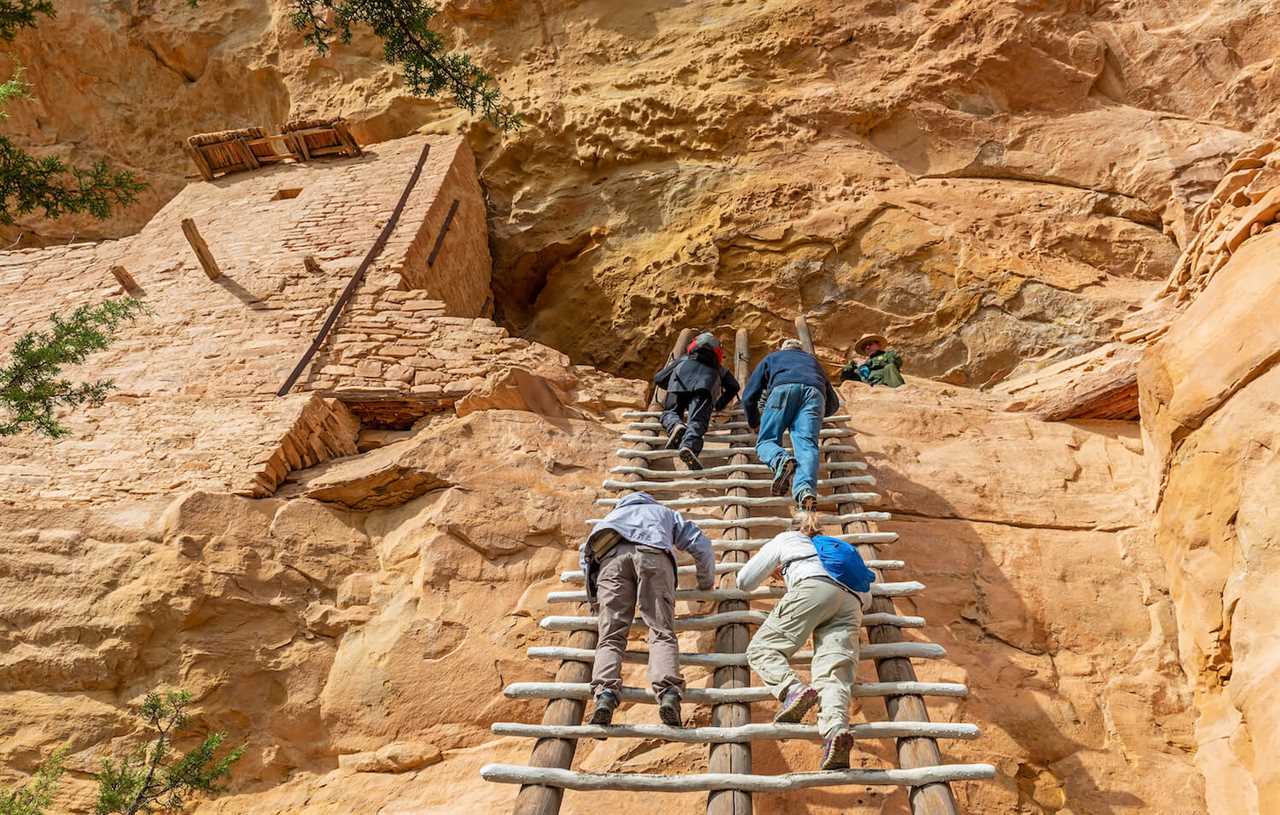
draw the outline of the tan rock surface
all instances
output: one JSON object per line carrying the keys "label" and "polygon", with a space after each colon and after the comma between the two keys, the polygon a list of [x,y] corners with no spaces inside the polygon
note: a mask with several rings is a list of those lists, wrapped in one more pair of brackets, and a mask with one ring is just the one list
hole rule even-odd
{"label": "tan rock surface", "polygon": [[[496,258],[495,298],[500,323],[599,367],[638,376],[665,354],[665,337],[687,324],[746,325],[773,339],[787,331],[792,316],[807,311],[833,360],[865,329],[887,332],[919,374],[979,386],[1035,367],[1040,357],[1079,353],[1108,341],[1108,331],[1167,274],[1191,231],[1189,215],[1219,181],[1230,159],[1275,121],[1277,41],[1260,3],[1050,4],[969,0],[963,3],[848,4],[821,0],[615,4],[606,2],[459,0],[443,3],[441,23],[457,44],[495,72],[527,118],[524,131],[499,141],[442,103],[408,99],[368,34],[320,59],[288,25],[286,3],[242,0],[190,8],[180,0],[130,7],[69,0],[36,31],[21,34],[11,57],[28,66],[38,101],[15,105],[7,127],[27,144],[84,160],[106,155],[154,182],[144,202],[106,226],[78,220],[32,226],[38,239],[133,232],[191,173],[178,145],[190,133],[322,113],[347,115],[367,143],[425,127],[437,133],[468,129],[485,177]],[[67,44],[94,41],[68,61]]]}
{"label": "tan rock surface", "polygon": [[1197,761],[1207,779],[1206,800],[1212,813],[1263,814],[1280,808],[1280,780],[1273,757],[1278,749],[1276,711],[1280,709],[1275,680],[1280,659],[1275,580],[1280,564],[1280,521],[1274,509],[1276,485],[1280,483],[1276,413],[1280,398],[1280,286],[1275,271],[1280,233],[1270,230],[1244,242],[1146,356],[1140,374],[1145,435],[1153,455],[1151,467],[1161,486],[1156,515],[1156,540],[1165,562],[1176,607],[1181,663],[1195,693]]}

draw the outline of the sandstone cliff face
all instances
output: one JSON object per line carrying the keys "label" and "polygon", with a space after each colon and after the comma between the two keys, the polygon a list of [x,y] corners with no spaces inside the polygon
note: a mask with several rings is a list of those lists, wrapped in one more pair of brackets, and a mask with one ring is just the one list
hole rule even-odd
{"label": "sandstone cliff face", "polygon": [[[527,118],[526,129],[501,141],[444,105],[407,98],[367,36],[321,60],[290,29],[283,0],[236,0],[190,9],[183,0],[109,4],[70,0],[37,32],[23,34],[11,58],[28,65],[40,102],[16,105],[8,128],[33,145],[81,158],[108,155],[154,182],[146,201],[111,224],[34,225],[39,238],[128,233],[178,189],[188,168],[178,144],[188,133],[327,111],[353,117],[364,140],[384,139],[424,126],[436,132],[467,128],[479,154],[490,205],[498,319],[512,329],[605,369],[637,376],[657,361],[677,327],[744,325],[772,338],[783,334],[795,314],[808,313],[832,362],[865,330],[887,331],[922,375],[978,385],[1102,344],[1121,317],[1167,274],[1188,234],[1187,216],[1221,176],[1228,160],[1276,121],[1275,33],[1263,22],[1266,4],[1202,0],[1173,3],[907,2],[648,2],[461,0],[443,3],[442,23],[459,44],[496,72]],[[67,60],[68,42],[94,42]]]}
{"label": "sandstone cliff face", "polygon": [[1214,813],[1267,813],[1280,808],[1280,777],[1271,758],[1278,750],[1276,713],[1280,708],[1275,679],[1279,662],[1275,577],[1280,566],[1280,522],[1273,499],[1280,476],[1276,415],[1280,400],[1280,332],[1278,327],[1280,228],[1272,227],[1243,242],[1145,357],[1141,371],[1143,426],[1160,492],[1157,503],[1156,540],[1165,561],[1177,610],[1181,662],[1195,692],[1197,760],[1209,781],[1206,800]]}

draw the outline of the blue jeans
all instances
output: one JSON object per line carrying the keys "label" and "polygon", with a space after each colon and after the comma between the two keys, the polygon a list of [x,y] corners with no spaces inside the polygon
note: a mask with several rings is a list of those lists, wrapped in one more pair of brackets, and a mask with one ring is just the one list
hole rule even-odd
{"label": "blue jeans", "polygon": [[815,494],[819,464],[818,442],[825,411],[825,395],[819,390],[809,385],[785,384],[771,389],[762,414],[756,445],[757,457],[777,474],[783,465],[792,455],[780,445],[783,432],[790,431],[796,465],[792,486],[793,497],[797,500],[806,492]]}

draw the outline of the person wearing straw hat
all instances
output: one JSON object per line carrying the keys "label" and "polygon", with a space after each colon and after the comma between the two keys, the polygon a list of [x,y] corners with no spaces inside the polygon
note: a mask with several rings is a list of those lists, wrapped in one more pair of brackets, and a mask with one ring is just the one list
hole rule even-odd
{"label": "person wearing straw hat", "polygon": [[865,362],[850,361],[841,371],[841,381],[862,381],[871,386],[879,385],[894,388],[904,385],[905,381],[900,372],[902,361],[900,354],[896,350],[886,348],[887,342],[884,337],[878,334],[870,333],[862,336],[854,345],[854,353],[865,357]]}

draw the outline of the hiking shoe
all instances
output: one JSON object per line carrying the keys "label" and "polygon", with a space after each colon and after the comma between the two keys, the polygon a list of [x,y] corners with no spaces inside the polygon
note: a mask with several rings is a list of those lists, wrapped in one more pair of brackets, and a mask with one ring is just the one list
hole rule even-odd
{"label": "hiking shoe", "polygon": [[797,501],[798,505],[803,511],[811,513],[816,513],[818,508],[817,496],[811,492],[805,492],[800,495]]}
{"label": "hiking shoe", "polygon": [[801,683],[796,683],[783,699],[781,707],[774,718],[774,723],[798,723],[802,721],[809,710],[815,706],[819,698],[817,690]]}
{"label": "hiking shoe", "polygon": [[663,692],[659,698],[659,706],[658,710],[661,721],[665,724],[672,727],[682,727],[681,697],[677,692],[670,690]]}
{"label": "hiking shoe", "polygon": [[595,705],[589,723],[592,725],[607,726],[611,724],[614,713],[619,703],[618,697],[612,691],[603,691],[595,696]]}
{"label": "hiking shoe", "polygon": [[825,740],[823,754],[819,770],[827,771],[832,770],[842,770],[850,768],[850,754],[855,741],[852,734],[846,727],[831,738]]}
{"label": "hiking shoe", "polygon": [[782,465],[775,475],[771,484],[771,494],[775,496],[780,496],[785,494],[790,491],[792,481],[796,467],[796,463],[794,458],[788,458]]}
{"label": "hiking shoe", "polygon": [[696,454],[690,448],[682,448],[679,452],[679,457],[685,464],[689,470],[702,470],[703,466]]}
{"label": "hiking shoe", "polygon": [[671,430],[665,445],[665,449],[671,450],[679,447],[687,431],[687,425],[678,422]]}

